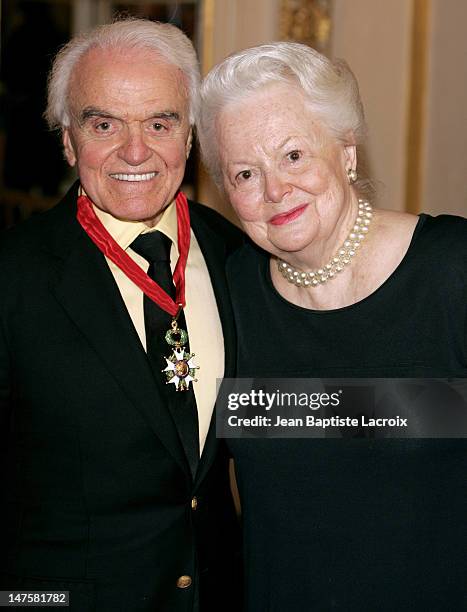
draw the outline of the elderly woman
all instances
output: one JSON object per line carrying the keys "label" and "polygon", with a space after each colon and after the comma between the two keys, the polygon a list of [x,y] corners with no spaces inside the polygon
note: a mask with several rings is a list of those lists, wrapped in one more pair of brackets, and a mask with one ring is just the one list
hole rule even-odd
{"label": "elderly woman", "polygon": [[[198,121],[198,130],[204,158],[215,180],[228,197],[251,241],[243,246],[230,261],[229,275],[238,332],[237,372],[239,377],[467,377],[467,220],[450,216],[415,215],[372,208],[358,174],[357,151],[364,134],[364,116],[356,80],[344,62],[331,61],[302,44],[274,43],[236,53],[214,68],[203,82]],[[467,445],[463,440],[403,439],[315,439],[311,440],[243,439],[229,441],[235,461],[243,512],[248,612],[457,610],[467,610]]]}

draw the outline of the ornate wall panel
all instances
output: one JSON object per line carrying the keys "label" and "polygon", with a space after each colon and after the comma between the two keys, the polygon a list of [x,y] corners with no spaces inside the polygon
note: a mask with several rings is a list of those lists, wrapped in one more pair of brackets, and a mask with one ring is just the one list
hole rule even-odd
{"label": "ornate wall panel", "polygon": [[281,0],[279,20],[279,38],[282,40],[291,40],[309,45],[320,51],[325,53],[329,50],[329,46],[331,33],[331,0]]}

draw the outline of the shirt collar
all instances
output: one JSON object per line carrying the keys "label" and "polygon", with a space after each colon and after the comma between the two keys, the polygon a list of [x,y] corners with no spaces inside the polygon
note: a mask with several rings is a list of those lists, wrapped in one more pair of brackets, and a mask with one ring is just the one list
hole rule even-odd
{"label": "shirt collar", "polygon": [[[111,214],[101,210],[92,203],[93,209],[98,219],[100,220],[104,227],[123,250],[126,250],[136,238],[141,234],[149,233],[157,230],[166,235],[172,242],[178,257],[178,233],[176,203],[174,199],[166,208],[157,224],[153,227],[149,227],[142,222],[138,221],[126,221],[115,218]],[[80,186],[80,195],[86,195],[84,189]]]}

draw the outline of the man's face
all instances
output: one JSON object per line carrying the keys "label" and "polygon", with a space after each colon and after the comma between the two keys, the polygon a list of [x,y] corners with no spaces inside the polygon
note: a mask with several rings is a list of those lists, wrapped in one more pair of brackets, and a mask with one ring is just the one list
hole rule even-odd
{"label": "man's face", "polygon": [[181,71],[150,50],[114,49],[92,49],[77,63],[70,83],[69,102],[71,125],[62,132],[66,158],[72,167],[76,164],[81,183],[86,193],[97,207],[119,219],[145,222],[149,226],[155,225],[167,205],[171,202],[182,181],[191,141],[191,132],[188,119],[188,105],[185,79]]}

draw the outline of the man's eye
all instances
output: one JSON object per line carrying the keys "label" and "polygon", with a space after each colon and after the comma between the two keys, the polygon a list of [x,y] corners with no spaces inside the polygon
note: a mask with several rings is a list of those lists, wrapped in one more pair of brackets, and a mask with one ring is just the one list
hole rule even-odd
{"label": "man's eye", "polygon": [[159,132],[166,130],[166,128],[162,123],[156,122],[152,124],[154,131]]}
{"label": "man's eye", "polygon": [[95,126],[97,131],[104,132],[106,132],[110,130],[111,126],[110,122],[106,121],[102,121],[104,122],[101,122]]}
{"label": "man's eye", "polygon": [[241,181],[247,180],[251,178],[252,174],[250,170],[246,170],[239,173],[236,178]]}
{"label": "man's eye", "polygon": [[300,151],[296,150],[294,150],[287,154],[288,159],[293,162],[299,161],[301,157],[302,156]]}

